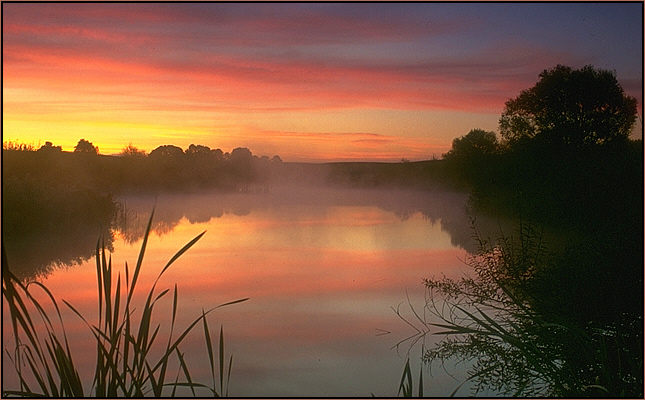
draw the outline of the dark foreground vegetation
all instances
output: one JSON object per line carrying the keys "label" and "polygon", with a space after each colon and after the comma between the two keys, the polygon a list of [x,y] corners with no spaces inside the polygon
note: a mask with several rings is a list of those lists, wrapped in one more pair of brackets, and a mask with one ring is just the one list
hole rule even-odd
{"label": "dark foreground vegetation", "polygon": [[[447,338],[426,352],[425,361],[455,357],[474,362],[467,376],[476,389],[517,396],[593,397],[643,397],[643,141],[629,138],[636,119],[636,99],[626,96],[612,73],[588,67],[576,70],[561,66],[542,72],[536,85],[508,101],[500,120],[500,136],[477,128],[453,141],[452,149],[442,159],[419,162],[304,164],[282,162],[279,157],[257,157],[243,147],[228,153],[195,144],[184,150],[172,145],[161,146],[148,154],[128,145],[119,156],[102,156],[90,142],[81,140],[72,154],[48,143],[39,150],[6,142],[3,149],[3,241],[10,261],[14,254],[29,254],[28,240],[37,241],[53,234],[61,240],[51,246],[53,253],[26,256],[63,263],[96,255],[93,239],[102,234],[110,248],[110,227],[118,208],[112,196],[127,193],[187,192],[207,189],[240,192],[263,192],[278,184],[332,185],[371,188],[406,188],[425,189],[442,184],[470,192],[473,207],[521,220],[521,227],[515,233],[503,232],[496,238],[477,237],[481,248],[469,261],[474,275],[461,281],[427,278],[429,312],[434,312],[435,320],[423,322],[427,333],[438,327]],[[85,254],[65,253],[65,242],[87,242]]]}
{"label": "dark foreground vegetation", "polygon": [[[428,291],[426,310],[433,318],[423,322],[426,333],[439,331],[445,338],[425,353],[426,362],[455,358],[474,362],[467,376],[476,391],[487,390],[512,396],[589,397],[643,397],[643,163],[642,140],[630,140],[629,136],[636,118],[636,100],[624,94],[612,73],[588,67],[577,70],[559,66],[542,73],[536,85],[508,101],[500,120],[501,140],[492,132],[475,129],[463,137],[454,140],[452,150],[444,156],[446,174],[457,184],[469,190],[475,207],[513,215],[521,221],[519,229],[499,237],[482,237],[473,226],[481,249],[467,261],[474,273],[472,277],[456,280],[433,278],[425,280]],[[546,231],[557,232],[560,240],[545,240]]]}
{"label": "dark foreground vegetation", "polygon": [[[55,297],[44,285],[37,283],[24,283],[12,273],[2,246],[2,291],[10,316],[15,348],[11,350],[7,347],[4,368],[13,365],[19,379],[19,387],[9,389],[3,386],[2,393],[3,397],[128,397],[172,397],[185,395],[214,397],[227,396],[233,357],[225,358],[223,329],[220,328],[218,345],[212,342],[207,316],[219,307],[242,302],[249,299],[235,300],[206,310],[178,334],[174,332],[178,305],[178,287],[174,285],[171,324],[160,331],[160,326],[155,323],[153,312],[157,302],[169,293],[170,289],[156,289],[160,279],[176,260],[202,237],[205,232],[197,236],[176,253],[161,270],[148,294],[144,305],[138,304],[133,300],[153,218],[152,214],[147,225],[137,262],[133,269],[131,278],[126,264],[124,282],[119,272],[115,280],[111,261],[104,246],[96,245],[96,259],[98,314],[96,321],[87,320],[73,305],[63,301],[86,325],[96,342],[96,364],[94,372],[80,370],[69,345],[59,304]],[[180,349],[186,338],[196,328],[202,328],[213,382],[207,384],[193,381],[189,368]],[[156,348],[161,349],[160,356],[153,355]],[[39,294],[46,294],[44,302]]]}

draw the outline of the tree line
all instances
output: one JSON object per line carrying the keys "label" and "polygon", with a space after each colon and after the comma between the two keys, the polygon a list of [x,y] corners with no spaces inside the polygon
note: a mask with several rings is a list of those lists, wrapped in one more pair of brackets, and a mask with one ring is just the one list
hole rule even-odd
{"label": "tree line", "polygon": [[[563,329],[536,332],[547,325],[533,324],[528,332],[534,337],[530,345],[541,348],[540,361],[560,361],[553,388],[556,397],[643,397],[643,140],[630,138],[637,116],[637,99],[625,94],[613,72],[586,66],[578,70],[559,65],[541,73],[536,84],[508,101],[499,120],[499,134],[477,128],[453,141],[451,150],[444,155],[444,171],[449,180],[469,190],[475,206],[513,215],[538,232],[547,227],[563,237],[559,242],[543,243],[540,235],[518,232],[519,237],[505,236],[498,247],[488,246],[483,259],[475,263],[475,270],[483,280],[481,286],[495,295],[503,291],[514,299],[526,299],[531,317],[528,322],[545,321]],[[485,358],[512,362],[526,359],[513,354],[515,344],[508,341],[506,350],[495,353],[483,345],[473,348],[467,340],[459,343],[447,342],[453,352],[480,350]],[[528,376],[524,367],[514,372],[509,366],[506,377],[498,370],[484,371],[476,380],[484,385],[505,387],[522,391],[508,382]],[[431,287],[444,289],[453,296],[457,283],[430,279]],[[501,254],[502,259],[492,258],[491,254]],[[441,345],[429,356],[436,357]],[[475,306],[485,301],[476,299]]]}
{"label": "tree line", "polygon": [[17,178],[39,178],[41,184],[55,185],[58,180],[68,185],[114,194],[133,191],[192,190],[213,188],[227,190],[248,190],[249,185],[266,181],[283,164],[279,155],[271,157],[253,155],[248,148],[240,147],[233,149],[230,153],[200,145],[192,144],[185,150],[173,145],[165,145],[159,146],[148,153],[130,144],[124,147],[119,154],[111,156],[101,155],[97,146],[85,139],[80,139],[72,152],[63,152],[61,147],[48,142],[36,150],[33,146],[5,142],[3,148],[6,157],[4,177],[8,179]]}
{"label": "tree line", "polygon": [[[617,214],[632,220],[642,213],[642,140],[631,140],[630,136],[637,117],[637,99],[625,94],[613,72],[586,66],[578,70],[560,65],[540,73],[538,82],[532,87],[523,91],[515,98],[508,100],[499,121],[499,134],[475,128],[464,136],[454,139],[451,150],[444,154],[446,173],[454,181],[472,190],[474,199],[482,205],[498,207],[503,203],[512,203],[525,214],[539,219],[583,225],[589,222],[588,214],[592,213],[597,218],[605,216],[613,220]],[[636,213],[627,216],[623,209],[628,206]]]}
{"label": "tree line", "polygon": [[[127,193],[157,193],[171,191],[196,191],[208,189],[227,191],[251,191],[266,190],[266,181],[281,168],[282,162],[278,155],[271,158],[254,156],[248,148],[235,148],[230,153],[200,145],[191,144],[185,151],[176,146],[166,145],[160,146],[148,153],[129,144],[116,156],[101,155],[97,146],[85,139],[80,139],[72,152],[64,152],[61,147],[48,141],[38,149],[31,145],[3,142],[2,197],[2,239],[14,267],[19,270],[44,272],[45,260],[63,263],[80,260],[91,256],[97,237],[101,235],[109,249],[112,241],[111,228],[119,210],[114,196]],[[35,252],[28,249],[38,249],[43,242],[50,243],[44,250]],[[80,247],[88,250],[81,255],[77,254],[74,250]]]}

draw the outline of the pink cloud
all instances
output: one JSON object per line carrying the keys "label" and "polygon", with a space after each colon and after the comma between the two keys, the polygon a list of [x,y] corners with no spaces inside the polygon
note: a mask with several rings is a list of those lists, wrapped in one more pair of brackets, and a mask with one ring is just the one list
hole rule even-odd
{"label": "pink cloud", "polygon": [[[180,116],[190,113],[209,123],[209,113],[300,113],[339,110],[381,109],[388,110],[439,110],[499,114],[507,101],[535,83],[539,72],[558,63],[585,65],[586,57],[539,46],[521,39],[505,39],[446,52],[426,51],[423,42],[467,32],[482,23],[457,16],[434,19],[417,17],[411,12],[373,12],[371,7],[324,5],[274,5],[227,7],[214,5],[142,4],[5,4],[3,31],[3,88],[28,90],[50,96],[31,99],[5,97],[5,108],[35,115],[53,112],[62,114],[82,111],[111,110]],[[342,159],[361,158],[361,152],[389,159],[407,151],[405,157],[444,152],[449,143],[438,144],[396,137],[344,137]],[[639,78],[624,79],[626,91],[641,100]],[[318,134],[304,139],[309,143],[332,143],[326,136]],[[332,152],[321,148],[318,157],[326,160]],[[413,55],[406,47],[421,49]],[[293,157],[300,157],[298,150],[294,149]]]}
{"label": "pink cloud", "polygon": [[[301,19],[288,18],[296,13],[292,7],[286,7],[277,14],[268,12],[273,8],[254,9],[249,15],[218,8],[193,8],[133,5],[129,7],[69,7],[19,8],[6,16],[7,22],[3,28],[4,38],[5,73],[12,79],[31,79],[46,87],[48,83],[44,76],[51,76],[49,86],[81,81],[88,91],[106,90],[112,82],[130,83],[145,98],[158,99],[161,92],[168,99],[179,99],[196,107],[254,111],[309,110],[365,107],[404,109],[438,109],[483,112],[500,112],[505,101],[535,81],[538,73],[561,58],[562,54],[516,42],[504,43],[463,56],[428,55],[425,59],[366,58],[359,53],[354,57],[313,56],[300,52],[256,52],[246,54],[237,47],[217,47],[245,36],[258,36],[273,47],[288,46],[284,41],[301,31],[313,39],[346,35],[345,42],[357,44],[367,38],[378,40],[394,40],[455,30],[455,21],[433,23],[432,27],[405,22],[404,18],[393,18],[391,22],[380,18],[362,20],[355,15],[340,15],[330,19],[330,10],[322,8],[303,15]],[[50,16],[38,22],[24,10],[37,10],[35,15]],[[215,18],[214,29],[205,23],[205,15]],[[22,60],[21,69],[13,73],[17,60]],[[253,50],[255,46],[248,44],[240,49]],[[163,30],[153,23],[164,21]],[[102,18],[96,10],[108,10]],[[99,24],[91,25],[98,18]]]}

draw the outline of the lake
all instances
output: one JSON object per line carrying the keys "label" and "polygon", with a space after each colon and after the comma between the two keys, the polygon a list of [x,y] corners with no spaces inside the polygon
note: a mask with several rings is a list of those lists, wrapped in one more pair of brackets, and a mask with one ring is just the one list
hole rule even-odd
{"label": "lake", "polygon": [[[409,305],[422,310],[424,298],[423,278],[444,276],[457,278],[469,272],[463,258],[476,249],[465,193],[445,191],[393,191],[280,187],[261,193],[206,193],[185,195],[129,196],[117,199],[122,207],[111,229],[112,265],[123,274],[125,262],[134,267],[150,212],[155,206],[155,214],[140,279],[141,293],[145,293],[168,260],[185,244],[205,230],[206,234],[168,270],[160,282],[159,289],[178,287],[179,311],[177,326],[183,328],[207,309],[229,301],[249,297],[248,301],[215,310],[208,319],[214,337],[223,325],[226,353],[234,355],[229,395],[242,397],[267,396],[395,396],[408,353],[416,382],[420,365],[421,343],[406,339],[416,332],[395,313],[396,308],[407,318],[413,318]],[[95,261],[83,250],[80,262],[49,268],[38,277],[56,296],[76,306],[91,322],[96,318],[97,300]],[[68,310],[64,310],[66,328],[76,354],[91,354],[85,359],[75,359],[82,371],[93,371],[95,345],[86,326]],[[453,378],[437,367],[425,375],[425,396],[448,396],[461,382],[464,366],[446,366]],[[208,362],[200,328],[182,346],[195,381],[210,382]],[[478,216],[476,224],[485,235],[496,236],[510,224],[492,217]],[[166,296],[156,308],[155,320],[167,329],[171,313],[171,296]],[[12,367],[3,367],[3,380],[8,389],[15,380]],[[4,338],[12,337],[6,312],[3,321]],[[9,265],[20,265],[19,258],[8,249]],[[456,395],[468,395],[467,386]],[[427,335],[426,345],[435,339]]]}

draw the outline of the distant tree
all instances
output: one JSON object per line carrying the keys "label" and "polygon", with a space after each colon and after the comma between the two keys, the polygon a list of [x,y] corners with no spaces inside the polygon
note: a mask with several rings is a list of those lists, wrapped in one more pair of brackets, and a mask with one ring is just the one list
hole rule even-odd
{"label": "distant tree", "polygon": [[212,155],[214,156],[215,160],[219,161],[224,159],[224,154],[222,150],[218,148],[219,149],[215,149],[211,150]]}
{"label": "distant tree", "polygon": [[4,143],[3,141],[3,150],[24,151],[35,151],[35,149],[33,145],[32,144],[28,144],[9,141],[5,141]]}
{"label": "distant tree", "polygon": [[62,147],[60,146],[53,146],[52,142],[46,140],[45,144],[38,149],[39,152],[45,152],[49,153],[50,152],[54,152],[58,153],[62,152]]}
{"label": "distant tree", "polygon": [[76,153],[93,154],[98,154],[98,147],[95,146],[90,142],[84,139],[80,139],[74,149],[75,154]]}
{"label": "distant tree", "polygon": [[278,155],[274,155],[271,159],[272,162],[275,163],[281,163],[283,162],[280,156]]}
{"label": "distant tree", "polygon": [[252,155],[251,151],[247,148],[243,148],[239,147],[234,149],[233,149],[230,155],[231,160],[234,162],[248,162],[252,159]]}
{"label": "distant tree", "polygon": [[177,159],[181,158],[184,154],[183,150],[179,147],[172,145],[163,145],[156,148],[150,152],[149,157],[152,159],[166,159],[168,160],[173,159]]}
{"label": "distant tree", "polygon": [[211,155],[211,151],[209,147],[201,145],[197,145],[191,144],[190,145],[185,152],[186,155],[192,157],[206,157]]}
{"label": "distant tree", "polygon": [[487,131],[480,129],[472,129],[467,135],[454,139],[452,145],[452,149],[443,155],[444,159],[451,160],[469,160],[473,161],[478,158],[495,154],[498,153],[499,145],[495,132]]}
{"label": "distant tree", "polygon": [[519,96],[506,102],[506,106],[500,119],[500,133],[505,142],[511,145],[526,139],[539,138],[544,142],[575,146],[606,143],[618,139],[627,139],[630,133],[636,118],[637,102],[635,98],[625,95],[613,72],[586,66],[578,70],[574,70],[566,66],[559,65],[552,69],[543,71],[539,76],[538,82],[531,88],[522,91]]}
{"label": "distant tree", "polygon": [[230,155],[231,171],[232,169],[233,174],[242,179],[251,179],[254,175],[253,160],[253,156],[250,150],[246,148],[239,147],[234,149],[233,149]]}
{"label": "distant tree", "polygon": [[477,129],[473,129],[467,134],[459,138],[454,138],[451,150],[444,154],[443,157],[450,172],[458,181],[463,181],[468,184],[477,186],[486,182],[490,182],[494,174],[493,169],[497,163],[495,158],[499,151],[499,144],[496,136],[494,132]]}
{"label": "distant tree", "polygon": [[143,158],[146,157],[146,152],[143,150],[137,148],[130,143],[128,146],[124,147],[119,155],[123,157],[139,158]]}

